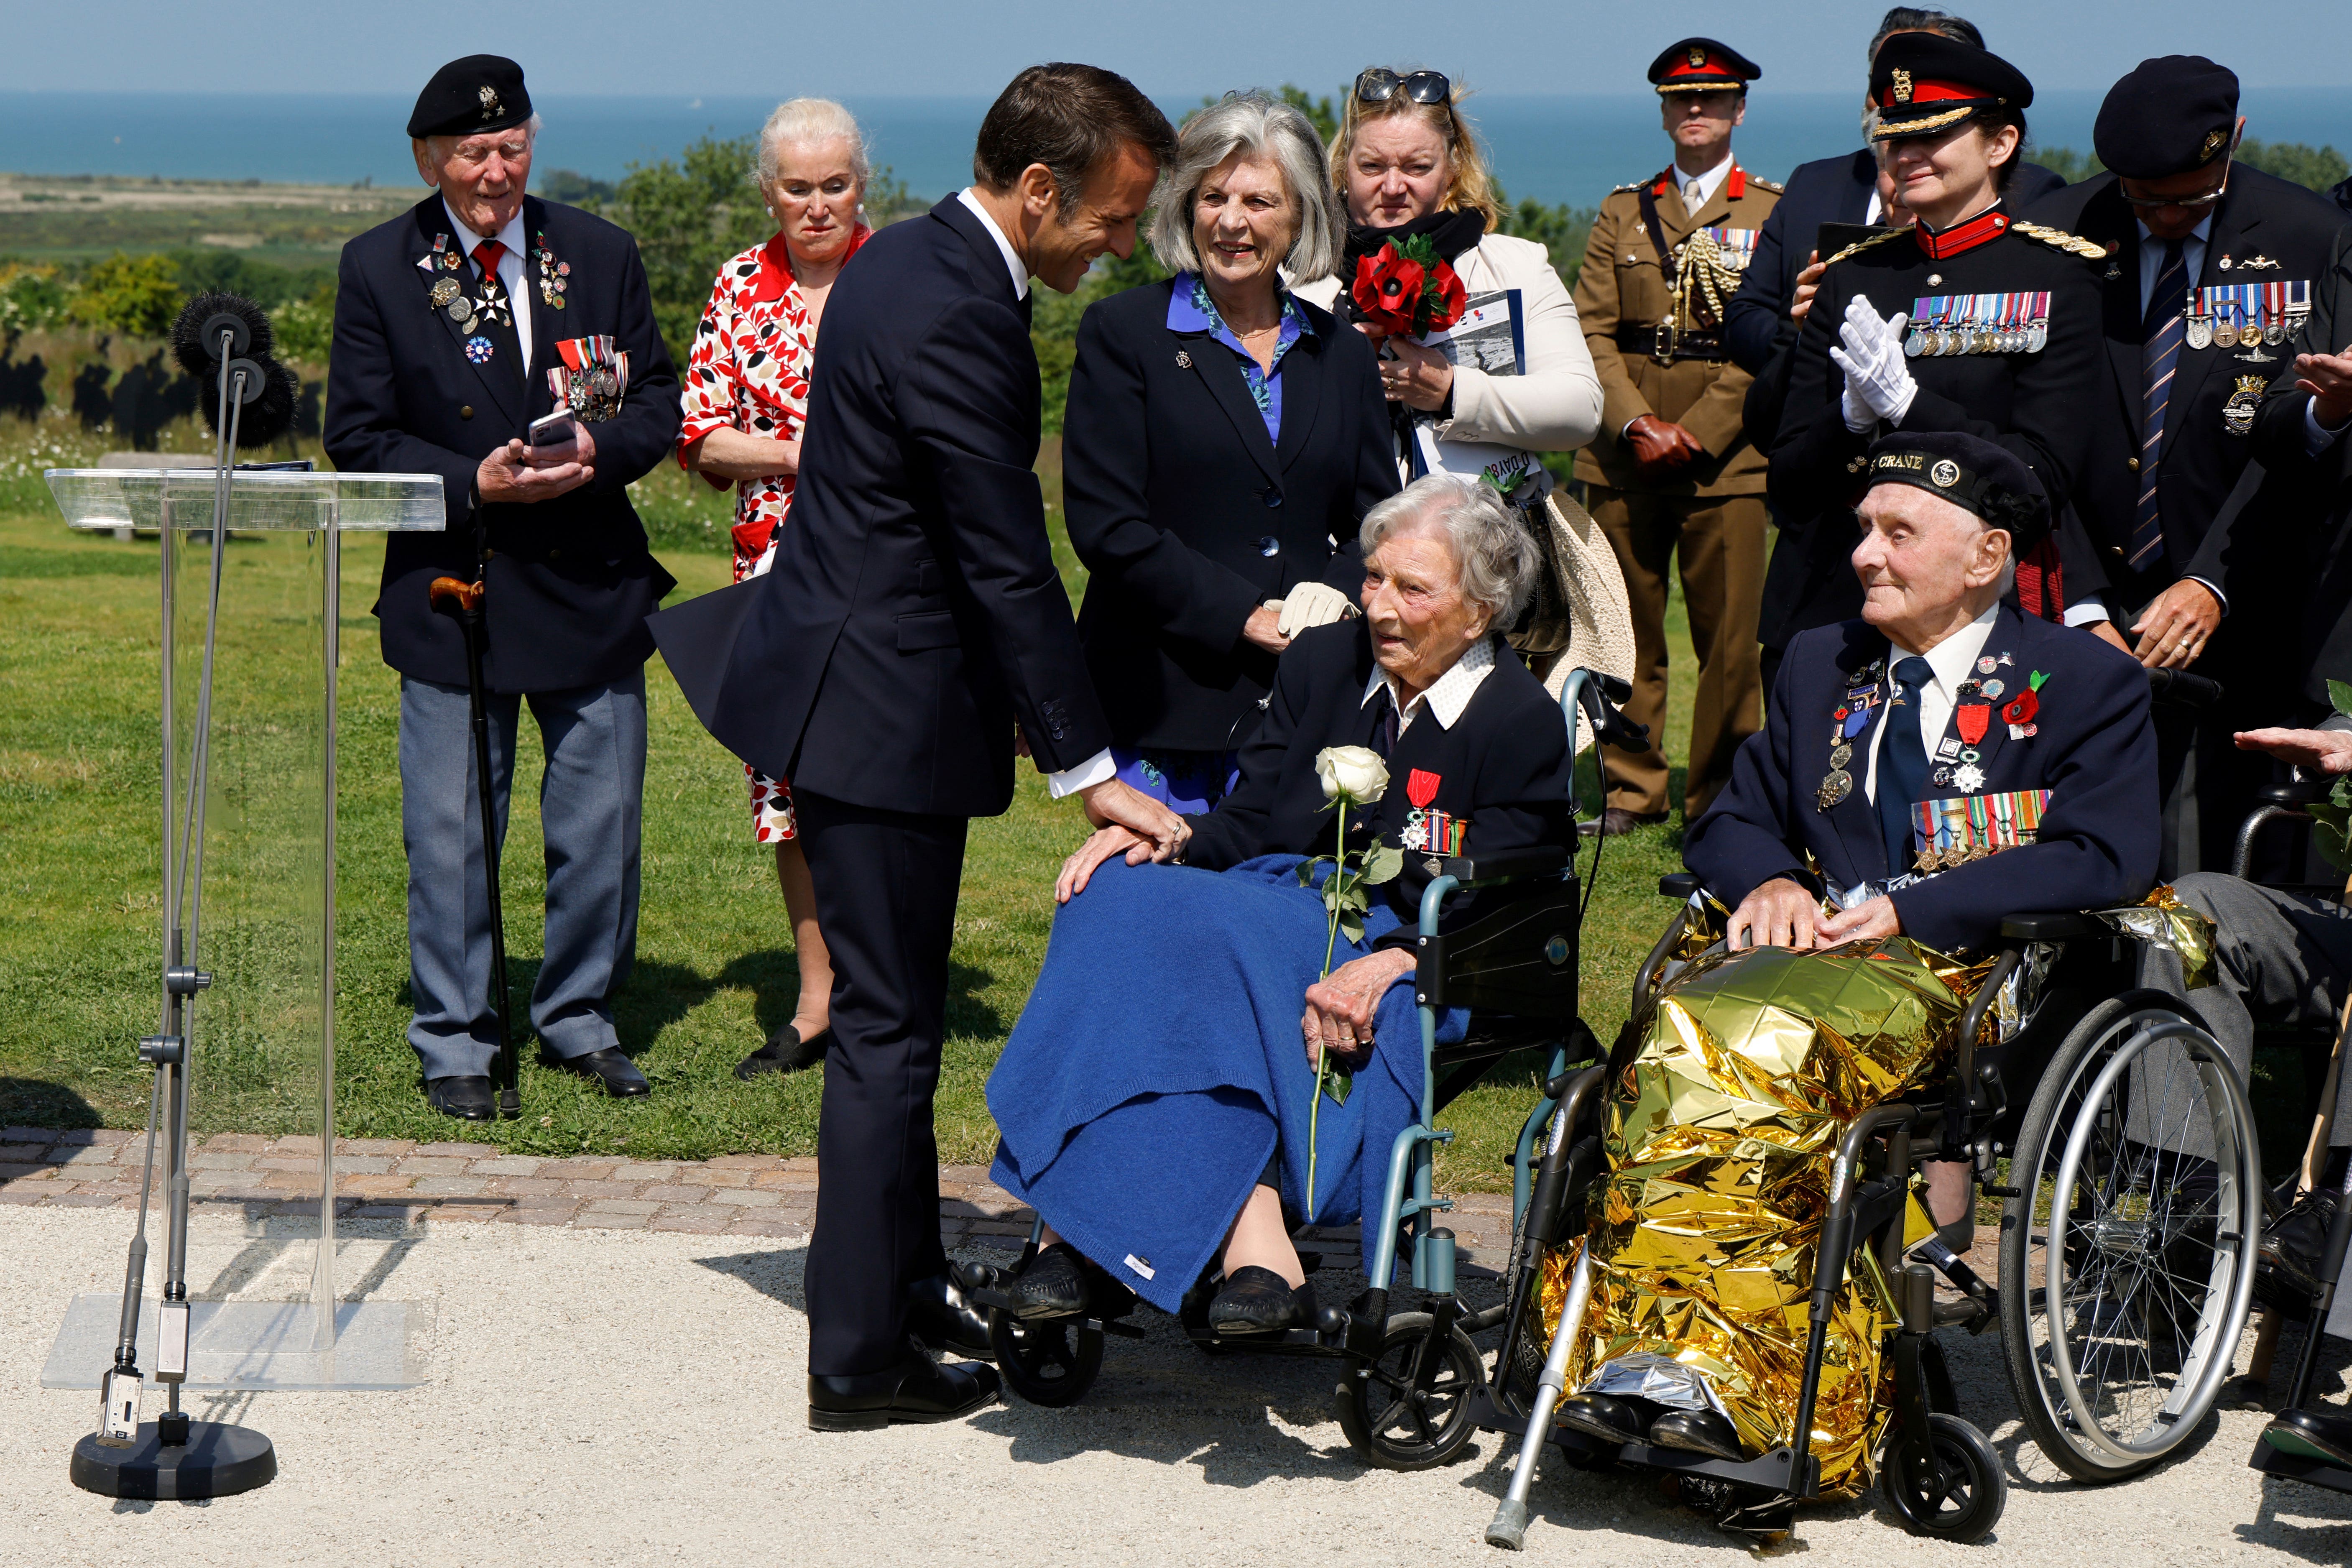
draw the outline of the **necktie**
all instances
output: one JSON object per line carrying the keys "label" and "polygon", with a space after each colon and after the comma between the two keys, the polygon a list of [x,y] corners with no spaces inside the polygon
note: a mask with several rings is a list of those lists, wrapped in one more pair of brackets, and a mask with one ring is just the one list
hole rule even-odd
{"label": "necktie", "polygon": [[473,335],[487,339],[491,346],[491,361],[505,360],[508,374],[520,382],[528,382],[528,366],[524,363],[512,312],[520,307],[507,291],[497,269],[507,249],[499,241],[489,239],[479,242],[471,254],[480,271],[480,298],[483,303]]}
{"label": "necktie", "polygon": [[1399,712],[1395,705],[1393,692],[1384,681],[1379,696],[1379,715],[1375,722],[1370,739],[1372,747],[1385,763],[1391,755],[1401,731]]}
{"label": "necktie", "polygon": [[1687,211],[1695,216],[1703,204],[1703,183],[1694,177],[1685,187],[1684,197]]}
{"label": "necktie", "polygon": [[2158,495],[2158,470],[2164,433],[2167,405],[2184,333],[2181,300],[2188,286],[2182,240],[2169,240],[2143,321],[2143,413],[2138,472],[2140,489],[2127,553],[2128,564],[2136,571],[2147,570],[2161,562],[2164,546]]}
{"label": "necktie", "polygon": [[1910,871],[1914,863],[1912,805],[1924,797],[1929,772],[1919,723],[1921,694],[1935,675],[1927,659],[1914,656],[1897,661],[1893,669],[1899,705],[1890,703],[1882,722],[1885,728],[1879,750],[1874,801],[1885,839],[1890,876]]}

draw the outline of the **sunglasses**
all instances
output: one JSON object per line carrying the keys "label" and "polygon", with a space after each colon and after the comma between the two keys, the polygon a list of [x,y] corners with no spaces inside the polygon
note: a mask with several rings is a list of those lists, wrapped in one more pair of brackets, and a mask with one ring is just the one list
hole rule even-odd
{"label": "sunglasses", "polygon": [[2232,159],[2226,159],[2219,184],[2200,195],[2185,197],[2143,197],[2132,195],[2118,184],[2118,193],[2126,203],[2138,209],[2179,208],[2189,210],[2198,210],[2212,206],[2225,196]]}
{"label": "sunglasses", "polygon": [[1410,101],[1425,106],[1450,101],[1450,82],[1443,73],[1430,70],[1416,71],[1402,78],[1385,68],[1371,68],[1360,73],[1354,83],[1354,96],[1364,103],[1386,103],[1401,90]]}

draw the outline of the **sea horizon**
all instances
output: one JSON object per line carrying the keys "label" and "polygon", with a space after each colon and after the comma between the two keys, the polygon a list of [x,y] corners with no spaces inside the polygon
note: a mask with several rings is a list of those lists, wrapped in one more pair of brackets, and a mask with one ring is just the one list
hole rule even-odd
{"label": "sea horizon", "polygon": [[[403,126],[410,101],[400,95],[148,93],[0,89],[0,168],[14,174],[400,186],[417,183]],[[1613,187],[1654,174],[1671,156],[1653,94],[1479,94],[1465,104],[1491,153],[1495,174],[1512,198],[1592,207]],[[538,168],[619,180],[632,165],[670,159],[704,134],[724,138],[754,133],[778,99],[735,95],[689,97],[557,95],[536,101],[544,121]],[[990,100],[984,97],[844,95],[867,133],[870,159],[920,196],[935,198],[968,183],[971,143]],[[1743,167],[1776,182],[1803,161],[1841,154],[1859,145],[1859,94],[1759,92],[1733,144]],[[2352,128],[2331,105],[2326,89],[2247,89],[2242,106],[2252,139],[2352,146]],[[2089,152],[2101,91],[2058,89],[2042,94],[2029,114],[2033,146]],[[1198,96],[1160,100],[1173,118],[1198,107]]]}

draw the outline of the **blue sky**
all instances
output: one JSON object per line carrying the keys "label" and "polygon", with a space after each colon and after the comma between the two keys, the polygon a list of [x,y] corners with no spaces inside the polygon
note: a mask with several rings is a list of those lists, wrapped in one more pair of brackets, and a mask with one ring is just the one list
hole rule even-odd
{"label": "blue sky", "polygon": [[[991,95],[1014,69],[1041,58],[1079,58],[1123,71],[1153,94],[1173,95],[1289,79],[1320,88],[1342,82],[1371,59],[1433,64],[1494,93],[1640,91],[1647,61],[1685,33],[1720,37],[1765,68],[1760,90],[1831,90],[1858,86],[1861,49],[1882,3],[1687,0],[1672,7],[1528,0],[1384,0],[1269,5],[1263,0],[1197,0],[1177,6],[1040,0],[815,0],[727,7],[704,0],[568,0],[521,6],[419,0],[360,5],[345,0],[242,0],[231,23],[186,0],[38,4],[12,5],[0,89],[410,92],[445,58],[483,48],[516,55],[537,87],[566,93]],[[2043,88],[2102,89],[2147,54],[2206,51],[2230,58],[2250,88],[2341,82],[2352,52],[2352,4],[2337,0],[1947,0]]]}

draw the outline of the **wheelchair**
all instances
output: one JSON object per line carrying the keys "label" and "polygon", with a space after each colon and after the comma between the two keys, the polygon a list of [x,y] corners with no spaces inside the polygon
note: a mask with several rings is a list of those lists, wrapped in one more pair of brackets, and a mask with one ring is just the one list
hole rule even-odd
{"label": "wheelchair", "polygon": [[[1526,1049],[1543,1053],[1552,1079],[1599,1050],[1578,1015],[1581,884],[1568,847],[1544,847],[1507,855],[1445,858],[1421,899],[1414,977],[1423,1070],[1417,1117],[1394,1137],[1380,1211],[1362,1217],[1362,1245],[1371,1253],[1370,1285],[1348,1306],[1324,1305],[1313,1328],[1220,1335],[1207,1322],[1207,1309],[1222,1280],[1213,1265],[1185,1296],[1178,1320],[1187,1338],[1202,1352],[1321,1357],[1343,1363],[1334,1387],[1338,1418],[1356,1455],[1372,1467],[1412,1471],[1447,1463],[1475,1436],[1475,1403],[1486,1385],[1485,1358],[1474,1339],[1502,1322],[1505,1304],[1473,1310],[1457,1294],[1455,1236],[1433,1221],[1454,1205],[1433,1192],[1433,1151],[1454,1136],[1436,1127],[1436,1115],[1507,1057]],[[958,1283],[990,1315],[992,1345],[1004,1384],[1031,1405],[1063,1407],[1081,1400],[1101,1373],[1107,1337],[1142,1338],[1146,1331],[1130,1321],[1140,1301],[1107,1274],[1089,1266],[1089,1307],[1081,1314],[1019,1320],[1000,1287],[1037,1256],[1045,1222],[1038,1218],[1016,1266],[957,1263]],[[1580,668],[1567,676],[1560,700],[1573,757],[1580,714],[1599,741],[1639,751],[1647,742],[1612,706],[1629,695],[1623,682]],[[1473,890],[1508,889],[1499,905],[1450,933],[1439,928],[1449,898]],[[1471,1009],[1465,1037],[1442,1047],[1435,1040],[1441,1011],[1453,1005]],[[1392,1310],[1391,1294],[1401,1263],[1422,1300],[1415,1310]],[[1529,1119],[1514,1162],[1524,1188],[1536,1119]],[[1310,1275],[1320,1259],[1301,1252]]]}
{"label": "wheelchair", "polygon": [[[2255,1120],[2240,1074],[2200,1021],[2168,994],[2137,986],[2135,939],[2103,913],[2044,912],[2012,915],[1957,1028],[1938,1092],[1876,1105],[1849,1127],[1838,1152],[1808,1310],[1806,1356],[1794,1430],[1809,1434],[1835,1290],[1860,1250],[1871,1249],[1900,1316],[1885,1363],[1893,1368],[1892,1412],[1876,1471],[1888,1507],[1911,1532],[1967,1542],[1982,1539],[2000,1516],[2007,1488],[2000,1460],[1981,1431],[1962,1418],[1935,1330],[1996,1331],[2026,1433],[2058,1468],[2080,1483],[2113,1483],[2148,1471],[2188,1440],[2217,1402],[2248,1321],[2265,1197]],[[1519,1438],[1518,1466],[1486,1537],[1496,1547],[1519,1549],[1529,1520],[1528,1498],[1547,1440],[1580,1470],[1646,1470],[1678,1477],[1681,1497],[1730,1528],[1770,1542],[1787,1534],[1797,1504],[1820,1495],[1819,1463],[1801,1443],[1737,1462],[1635,1442],[1615,1447],[1552,1422],[1591,1289],[1590,1261],[1580,1258],[1557,1329],[1545,1347],[1535,1306],[1545,1254],[1579,1237],[1589,1196],[1608,1173],[1598,1129],[1608,1069],[1597,1066],[1549,1081],[1521,1146],[1548,1121],[1550,1135],[1517,1211],[1513,1264],[1495,1370],[1472,1403],[1476,1426]],[[1904,1214],[1916,1172],[1930,1160],[1965,1163],[1977,1194],[2002,1200],[1997,1283],[1990,1285],[1938,1238],[1904,1247]],[[1683,903],[1637,973],[1633,1016],[1619,1041],[1629,1049],[1708,906],[1688,873],[1661,879],[1660,892]],[[1936,1302],[1938,1272],[1960,1299]]]}

